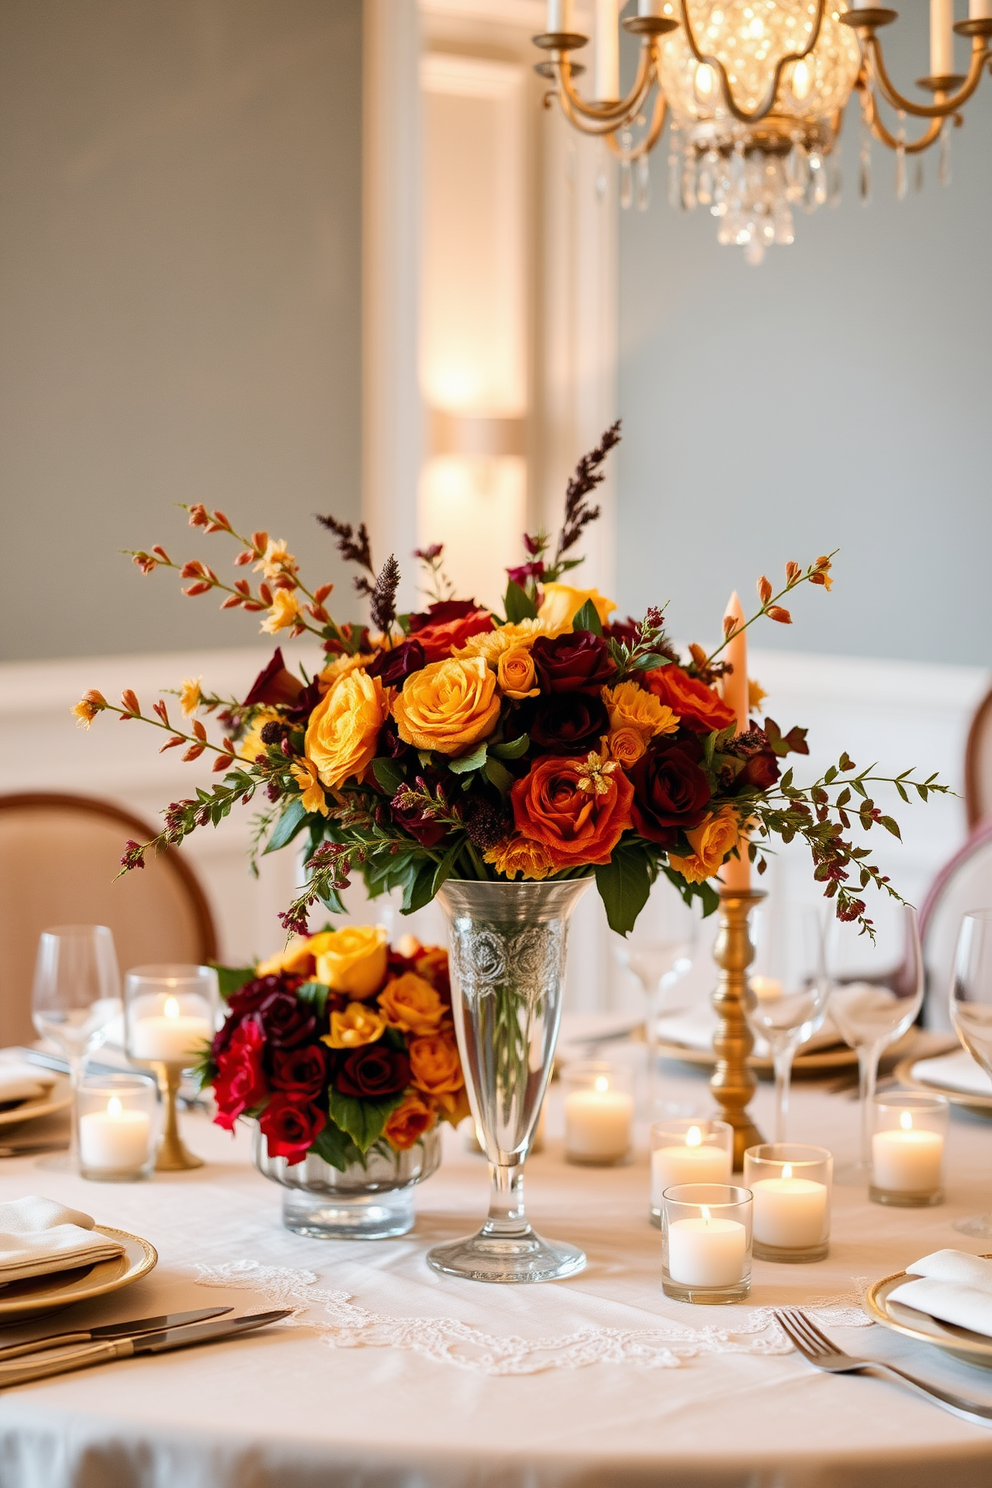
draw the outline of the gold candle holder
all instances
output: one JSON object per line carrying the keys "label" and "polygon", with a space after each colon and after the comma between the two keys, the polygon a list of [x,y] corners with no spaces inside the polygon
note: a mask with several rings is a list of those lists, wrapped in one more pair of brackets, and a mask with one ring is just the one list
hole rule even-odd
{"label": "gold candle holder", "polygon": [[155,1062],[153,1066],[157,1076],[165,1108],[163,1131],[155,1163],[155,1171],[162,1172],[180,1171],[197,1168],[204,1165],[203,1159],[190,1152],[183,1142],[179,1131],[176,1102],[184,1066],[180,1064]]}
{"label": "gold candle holder", "polygon": [[762,891],[735,891],[721,890],[720,929],[712,953],[720,972],[712,1001],[719,1023],[712,1042],[717,1064],[709,1085],[721,1110],[721,1116],[733,1129],[733,1164],[736,1171],[742,1170],[745,1150],[765,1141],[746,1109],[756,1089],[756,1081],[747,1061],[753,1047],[753,1039],[742,1009],[748,969],[754,957],[754,948],[750,938],[748,918],[751,909],[766,896]]}

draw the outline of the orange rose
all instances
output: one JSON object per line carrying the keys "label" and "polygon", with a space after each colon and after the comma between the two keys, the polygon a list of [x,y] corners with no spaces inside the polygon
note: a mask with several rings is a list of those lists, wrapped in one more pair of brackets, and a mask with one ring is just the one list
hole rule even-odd
{"label": "orange rose", "polygon": [[713,690],[697,678],[691,678],[682,668],[671,663],[651,670],[645,674],[648,688],[663,704],[667,704],[679,718],[683,726],[697,733],[706,733],[723,730],[736,721],[735,711],[722,701]]}
{"label": "orange rose", "polygon": [[540,843],[519,836],[515,836],[484,853],[485,861],[495,867],[499,873],[512,880],[519,874],[525,879],[542,880],[555,870],[548,850]]}
{"label": "orange rose", "polygon": [[457,1046],[453,1031],[448,1027],[432,1035],[413,1038],[408,1042],[408,1047],[413,1085],[428,1094],[452,1093],[462,1088],[464,1080]]}
{"label": "orange rose", "polygon": [[361,668],[339,678],[311,714],[305,737],[305,754],[316,766],[321,782],[330,789],[336,789],[350,779],[361,779],[375,756],[379,732],[388,715],[388,701],[379,679],[371,677]]}
{"label": "orange rose", "polygon": [[321,692],[329,691],[337,681],[354,670],[367,667],[375,658],[374,653],[357,652],[353,654],[344,653],[335,657],[321,670],[316,679]]}
{"label": "orange rose", "polygon": [[330,1032],[320,1040],[333,1049],[351,1049],[373,1043],[381,1037],[386,1027],[385,1018],[361,1002],[350,1002],[343,1012],[332,1011],[330,1021]]}
{"label": "orange rose", "polygon": [[409,971],[388,981],[379,998],[379,1009],[389,1024],[405,1032],[421,1036],[435,1033],[447,1009],[435,988],[421,976]]}
{"label": "orange rose", "polygon": [[417,1093],[410,1090],[404,1097],[403,1101],[388,1115],[382,1134],[395,1150],[402,1151],[410,1149],[434,1123],[435,1117],[434,1109]]}
{"label": "orange rose", "polygon": [[314,968],[314,954],[309,939],[300,939],[295,941],[283,951],[261,962],[256,966],[255,975],[259,978],[284,973],[307,976],[312,975]]}
{"label": "orange rose", "polygon": [[441,1118],[447,1121],[455,1127],[470,1114],[470,1107],[466,1090],[463,1086],[458,1091],[438,1093],[431,1098]]}
{"label": "orange rose", "polygon": [[437,989],[444,1001],[450,999],[449,959],[447,950],[443,947],[437,946],[423,947],[419,946],[412,956],[415,971]]}
{"label": "orange rose", "polygon": [[394,698],[392,709],[402,741],[422,750],[434,750],[451,756],[465,753],[494,730],[501,703],[496,693],[496,678],[482,658],[465,660],[452,658],[428,664],[408,677],[402,691]]}
{"label": "orange rose", "polygon": [[676,733],[680,721],[670,707],[660,702],[654,694],[632,681],[624,681],[615,686],[602,689],[601,696],[609,714],[611,730],[630,728],[637,730],[647,743],[654,736]]}
{"label": "orange rose", "polygon": [[511,793],[516,828],[522,835],[544,845],[555,869],[607,863],[624,830],[631,826],[632,785],[615,761],[604,762],[599,756],[591,753],[585,761],[546,756],[535,761],[528,775],[514,784]]}
{"label": "orange rose", "polygon": [[699,883],[711,877],[738,843],[740,831],[739,819],[731,806],[723,806],[698,827],[688,831],[686,836],[693,850],[692,856],[680,857],[669,854],[669,865],[690,883]]}
{"label": "orange rose", "polygon": [[539,695],[541,689],[535,684],[536,680],[534,663],[528,647],[519,645],[506,651],[499,657],[497,665],[497,682],[504,695],[515,700],[522,700]]}
{"label": "orange rose", "polygon": [[625,725],[612,730],[607,739],[610,757],[623,767],[628,767],[634,764],[646,751],[647,746],[642,732],[631,726]]}

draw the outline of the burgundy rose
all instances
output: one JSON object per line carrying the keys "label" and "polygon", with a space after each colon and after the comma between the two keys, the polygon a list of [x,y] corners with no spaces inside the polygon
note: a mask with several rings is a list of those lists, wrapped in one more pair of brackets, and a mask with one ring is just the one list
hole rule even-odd
{"label": "burgundy rose", "polygon": [[261,1133],[266,1137],[269,1155],[273,1157],[286,1157],[291,1166],[300,1162],[327,1122],[327,1116],[321,1108],[299,1093],[281,1092],[273,1097],[259,1119]]}
{"label": "burgundy rose", "polygon": [[615,620],[604,625],[603,628],[604,636],[627,646],[632,649],[638,641],[640,636],[640,623],[629,616],[626,621]]}
{"label": "burgundy rose", "polygon": [[384,687],[401,687],[406,678],[413,672],[422,669],[426,662],[425,652],[421,643],[413,638],[389,650],[380,650],[372,662],[365,669],[369,675],[379,677]]}
{"label": "burgundy rose", "polygon": [[532,656],[539,681],[544,691],[559,692],[579,691],[598,694],[601,687],[612,679],[616,666],[610,657],[607,640],[586,630],[553,637],[539,636],[532,646]]}
{"label": "burgundy rose", "polygon": [[285,667],[281,648],[277,647],[270,662],[256,678],[242,706],[259,704],[288,706],[294,704],[304,688],[304,683]]}
{"label": "burgundy rose", "polygon": [[738,789],[754,789],[760,791],[768,790],[779,778],[780,768],[777,758],[771,750],[761,750],[748,757],[743,770],[738,774],[736,781]]}
{"label": "burgundy rose", "polygon": [[421,630],[437,624],[446,624],[452,621],[464,619],[476,612],[479,607],[474,600],[447,600],[435,602],[426,611],[411,614],[409,622],[410,635],[414,635]]}
{"label": "burgundy rose", "polygon": [[354,1097],[384,1097],[399,1093],[410,1081],[410,1061],[405,1053],[380,1044],[364,1046],[347,1054],[337,1073],[335,1084],[341,1094]]}
{"label": "burgundy rose", "polygon": [[217,1059],[218,1071],[213,1082],[213,1090],[218,1109],[215,1122],[228,1130],[232,1130],[239,1116],[246,1110],[258,1104],[268,1093],[262,1064],[265,1042],[262,1032],[257,1023],[252,1019],[235,1028],[225,1052]]}
{"label": "burgundy rose", "polygon": [[305,1042],[313,1037],[317,1021],[310,1005],[302,1002],[291,992],[281,989],[269,996],[261,1005],[258,1013],[267,1041],[275,1048],[290,1048]]}
{"label": "burgundy rose", "polygon": [[609,718],[607,710],[600,698],[579,692],[560,692],[552,694],[538,703],[534,720],[529,729],[530,738],[533,744],[539,746],[539,752],[572,756],[584,755],[598,746],[601,737],[609,731]]}
{"label": "burgundy rose", "polygon": [[303,688],[297,697],[294,704],[288,711],[286,715],[287,720],[299,726],[307,721],[313,710],[321,700],[326,689],[316,675],[307,686]]}
{"label": "burgundy rose", "polygon": [[633,825],[640,835],[665,847],[675,846],[679,829],[685,830],[701,825],[711,793],[708,781],[698,762],[701,757],[701,749],[695,738],[688,737],[677,743],[653,747],[627,771],[635,790],[632,812]]}
{"label": "burgundy rose", "polygon": [[283,979],[275,974],[262,978],[254,978],[245,983],[233,993],[227,1001],[229,1015],[214,1037],[212,1044],[212,1051],[215,1061],[224,1053],[243,1020],[252,1015],[271,994],[285,986]]}
{"label": "burgundy rose", "polygon": [[327,1075],[327,1056],[324,1047],[317,1042],[290,1049],[273,1049],[272,1056],[271,1083],[274,1088],[294,1092],[314,1098],[323,1090]]}

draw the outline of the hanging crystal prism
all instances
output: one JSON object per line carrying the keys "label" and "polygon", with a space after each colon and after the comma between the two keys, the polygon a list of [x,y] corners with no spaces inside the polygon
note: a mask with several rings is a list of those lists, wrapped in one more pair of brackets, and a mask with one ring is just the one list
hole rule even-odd
{"label": "hanging crystal prism", "polygon": [[938,181],[940,185],[945,187],[950,185],[952,177],[951,168],[951,118],[946,118],[943,123],[940,134],[940,140],[938,174]]}
{"label": "hanging crystal prism", "polygon": [[601,202],[605,200],[608,188],[608,176],[607,172],[608,164],[608,148],[602,139],[598,147],[598,157],[595,181],[595,189],[597,197]]}
{"label": "hanging crystal prism", "polygon": [[895,192],[897,200],[901,201],[905,199],[907,188],[907,182],[905,114],[901,109],[898,113],[899,124],[895,157]]}
{"label": "hanging crystal prism", "polygon": [[827,158],[828,184],[828,204],[832,209],[840,206],[842,198],[842,175],[839,154],[836,147]]}
{"label": "hanging crystal prism", "polygon": [[635,203],[638,211],[643,212],[647,210],[650,202],[650,170],[648,154],[644,153],[637,161],[635,167]]}
{"label": "hanging crystal prism", "polygon": [[863,113],[861,121],[859,163],[860,167],[859,176],[859,193],[862,204],[866,206],[870,203],[872,191],[871,129],[866,116]]}
{"label": "hanging crystal prism", "polygon": [[682,156],[681,132],[673,119],[670,130],[669,141],[667,195],[669,205],[674,208],[683,209],[682,182],[683,167]]}
{"label": "hanging crystal prism", "polygon": [[917,194],[923,192],[925,180],[923,156],[918,155],[915,162],[914,181],[914,189]]}
{"label": "hanging crystal prism", "polygon": [[619,201],[622,209],[627,210],[631,207],[633,200],[633,186],[631,164],[628,156],[633,144],[633,137],[630,129],[626,128],[618,135],[618,143],[622,153],[620,162],[619,175]]}

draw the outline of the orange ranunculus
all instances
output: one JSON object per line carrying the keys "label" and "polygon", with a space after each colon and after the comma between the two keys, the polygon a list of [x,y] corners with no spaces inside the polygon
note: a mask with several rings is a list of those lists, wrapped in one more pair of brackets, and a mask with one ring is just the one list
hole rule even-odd
{"label": "orange ranunculus", "polygon": [[455,1127],[470,1114],[470,1106],[466,1090],[463,1085],[459,1090],[452,1092],[442,1092],[431,1097],[440,1117]]}
{"label": "orange ranunculus", "polygon": [[386,974],[388,950],[386,929],[382,926],[346,926],[339,930],[322,932],[310,939],[309,945],[315,956],[317,979],[335,991],[344,992],[355,998],[364,999],[378,991]]}
{"label": "orange ranunculus", "polygon": [[322,783],[330,789],[336,789],[351,779],[361,779],[375,756],[379,732],[388,715],[388,700],[379,679],[371,677],[361,668],[340,678],[312,712],[305,736],[305,754],[315,765]]}
{"label": "orange ranunculus", "polygon": [[632,785],[615,761],[605,761],[594,753],[583,760],[544,756],[535,761],[528,775],[514,784],[511,791],[515,825],[521,834],[544,845],[555,869],[607,863],[624,830],[631,826]]}
{"label": "orange ranunculus", "polygon": [[485,861],[495,867],[499,873],[512,880],[519,874],[525,879],[542,880],[556,869],[550,854],[541,843],[519,836],[514,836],[484,853]]}
{"label": "orange ranunculus", "polygon": [[408,1043],[412,1082],[415,1087],[430,1095],[455,1092],[465,1085],[454,1031],[448,1026],[431,1035],[411,1038]]}
{"label": "orange ranunculus", "polygon": [[465,660],[450,658],[427,665],[408,677],[402,690],[393,700],[392,709],[402,741],[422,750],[433,750],[452,756],[465,753],[494,730],[499,714],[500,700],[496,693],[496,678],[482,658]]}
{"label": "orange ranunculus", "polygon": [[623,725],[611,730],[606,741],[610,757],[622,767],[626,768],[634,764],[646,751],[647,746],[643,733],[633,726]]}
{"label": "orange ranunculus", "polygon": [[497,682],[504,695],[515,700],[522,700],[539,695],[541,689],[536,684],[535,668],[529,647],[520,644],[506,651],[499,657],[497,665]]}
{"label": "orange ranunculus", "polygon": [[447,1009],[434,985],[415,973],[408,972],[389,980],[379,997],[379,1009],[389,1025],[406,1032],[421,1036],[435,1033]]}
{"label": "orange ranunculus", "polygon": [[290,944],[285,950],[270,957],[257,964],[255,972],[256,977],[261,978],[271,975],[287,974],[308,976],[312,974],[314,969],[314,955],[309,939],[299,939]]}
{"label": "orange ranunculus", "polygon": [[320,1040],[332,1049],[352,1049],[376,1042],[385,1031],[386,1023],[382,1016],[362,1002],[350,1002],[343,1012],[332,1011],[330,1019],[330,1032]]}
{"label": "orange ranunculus", "polygon": [[711,877],[722,864],[727,855],[739,843],[740,825],[737,815],[731,806],[723,806],[708,818],[698,827],[687,831],[686,836],[693,850],[692,856],[680,857],[669,853],[669,865],[690,883],[699,883]]}
{"label": "orange ranunculus", "polygon": [[592,602],[602,625],[606,624],[616,607],[615,602],[601,595],[597,589],[578,589],[555,581],[542,585],[542,601],[537,618],[554,626],[571,627],[571,622],[587,600]]}
{"label": "orange ranunculus", "polygon": [[706,733],[723,730],[736,722],[736,714],[714,691],[699,679],[690,677],[681,667],[671,663],[645,673],[647,687],[663,704],[667,704],[679,718],[683,726],[697,733]]}
{"label": "orange ranunculus", "polygon": [[601,696],[609,714],[611,730],[626,728],[637,729],[646,742],[655,736],[671,734],[677,731],[679,719],[670,707],[660,702],[656,696],[635,681],[624,681],[615,686],[602,688]]}
{"label": "orange ranunculus", "polygon": [[383,1129],[383,1135],[395,1150],[404,1151],[412,1147],[435,1122],[435,1113],[431,1105],[417,1092],[409,1091],[398,1106],[390,1113]]}

